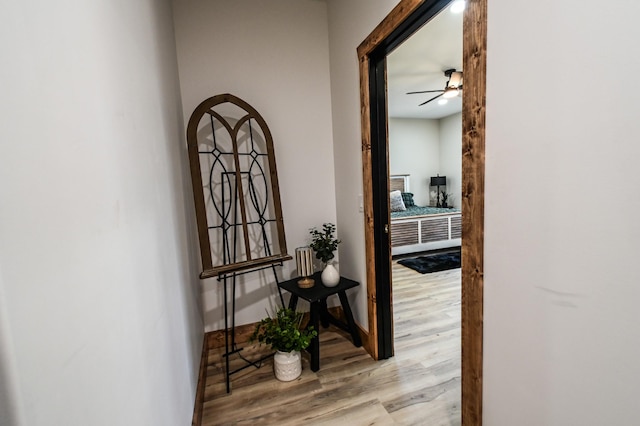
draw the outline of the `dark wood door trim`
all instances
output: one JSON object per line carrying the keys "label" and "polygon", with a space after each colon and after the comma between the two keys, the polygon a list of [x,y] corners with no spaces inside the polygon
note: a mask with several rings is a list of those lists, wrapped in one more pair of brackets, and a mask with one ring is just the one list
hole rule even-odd
{"label": "dark wood door trim", "polygon": [[465,89],[463,94],[462,199],[462,325],[462,414],[463,424],[474,425],[482,425],[483,329],[484,244],[485,149],[486,65],[487,37],[487,0],[468,0],[463,23],[463,67],[465,74]]}
{"label": "dark wood door trim", "polygon": [[[463,26],[463,67],[465,74],[462,121],[463,134],[462,163],[462,304],[462,421],[464,425],[482,425],[483,266],[484,262],[484,186],[485,152],[486,38],[487,24],[487,0],[467,0]],[[378,322],[383,316],[378,314],[381,299],[390,304],[390,298],[377,294],[380,290],[377,282],[386,280],[390,283],[390,277],[377,276],[375,241],[376,232],[374,219],[372,143],[372,133],[380,130],[372,122],[370,84],[371,58],[375,51],[385,44],[398,42],[389,38],[399,27],[415,17],[414,13],[427,4],[437,4],[439,0],[402,0],[360,45],[357,50],[359,61],[360,79],[363,183],[365,226],[369,344],[373,358],[380,359],[379,332],[385,325]],[[390,311],[391,306],[381,307]]]}

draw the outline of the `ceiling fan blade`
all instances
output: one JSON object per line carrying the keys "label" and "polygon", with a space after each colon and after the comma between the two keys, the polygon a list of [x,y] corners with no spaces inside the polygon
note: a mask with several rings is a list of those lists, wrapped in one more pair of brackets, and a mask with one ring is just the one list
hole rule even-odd
{"label": "ceiling fan blade", "polygon": [[405,94],[416,94],[429,93],[433,93],[442,92],[445,90],[428,90],[426,91],[420,91],[408,92]]}
{"label": "ceiling fan blade", "polygon": [[418,105],[419,106],[425,105],[426,104],[442,96],[444,94],[442,93],[438,95]]}

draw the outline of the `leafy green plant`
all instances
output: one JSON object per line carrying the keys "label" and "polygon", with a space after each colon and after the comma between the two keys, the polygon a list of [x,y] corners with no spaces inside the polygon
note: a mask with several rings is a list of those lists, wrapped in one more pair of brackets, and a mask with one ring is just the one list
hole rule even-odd
{"label": "leafy green plant", "polygon": [[452,193],[446,193],[445,191],[441,191],[440,202],[441,206],[445,208],[450,206],[447,204],[452,203],[453,195]]}
{"label": "leafy green plant", "polygon": [[316,253],[316,258],[320,260],[325,264],[334,258],[334,251],[337,249],[338,245],[341,241],[334,236],[337,227],[331,223],[324,223],[321,231],[314,227],[310,231],[312,239],[310,246]]}
{"label": "leafy green plant", "polygon": [[250,338],[251,341],[257,341],[263,344],[270,345],[273,350],[285,352],[300,351],[307,348],[310,344],[312,339],[317,336],[317,331],[312,327],[305,329],[301,329],[301,323],[303,316],[303,312],[297,312],[287,308],[281,308],[276,312],[275,317],[266,317],[257,324],[253,333]]}

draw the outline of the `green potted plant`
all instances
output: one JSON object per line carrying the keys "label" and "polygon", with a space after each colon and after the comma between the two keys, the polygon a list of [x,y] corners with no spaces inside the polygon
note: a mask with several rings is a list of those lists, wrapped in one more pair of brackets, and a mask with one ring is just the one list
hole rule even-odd
{"label": "green potted plant", "polygon": [[341,241],[335,237],[336,227],[333,223],[324,223],[321,231],[314,227],[310,231],[312,241],[309,246],[316,252],[316,258],[320,260],[323,264],[323,271],[321,277],[323,284],[330,287],[336,286],[339,283],[340,277],[338,272],[330,262],[335,257],[334,253]]}
{"label": "green potted plant", "polygon": [[440,204],[442,208],[453,208],[453,194],[451,193],[446,193],[445,191],[441,191]]}
{"label": "green potted plant", "polygon": [[291,381],[300,376],[302,369],[300,351],[307,348],[310,344],[312,339],[317,336],[317,331],[310,327],[305,329],[301,327],[303,313],[286,308],[280,308],[273,316],[268,316],[260,321],[256,326],[250,340],[269,345],[276,353],[274,357],[274,371],[277,379],[283,381]]}

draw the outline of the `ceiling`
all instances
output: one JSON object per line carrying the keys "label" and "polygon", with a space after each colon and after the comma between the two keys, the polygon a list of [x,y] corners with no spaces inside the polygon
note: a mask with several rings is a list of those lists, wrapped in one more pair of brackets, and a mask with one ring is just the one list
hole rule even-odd
{"label": "ceiling", "polygon": [[436,90],[443,89],[448,79],[444,75],[444,70],[454,68],[458,71],[462,70],[462,41],[463,37],[462,20],[463,13],[452,13],[447,7],[387,56],[388,113],[390,117],[439,119],[460,112],[462,108],[462,97],[451,98],[445,105],[438,105],[437,99],[422,106],[417,105],[439,94],[437,93],[416,94],[406,95],[411,91]]}

